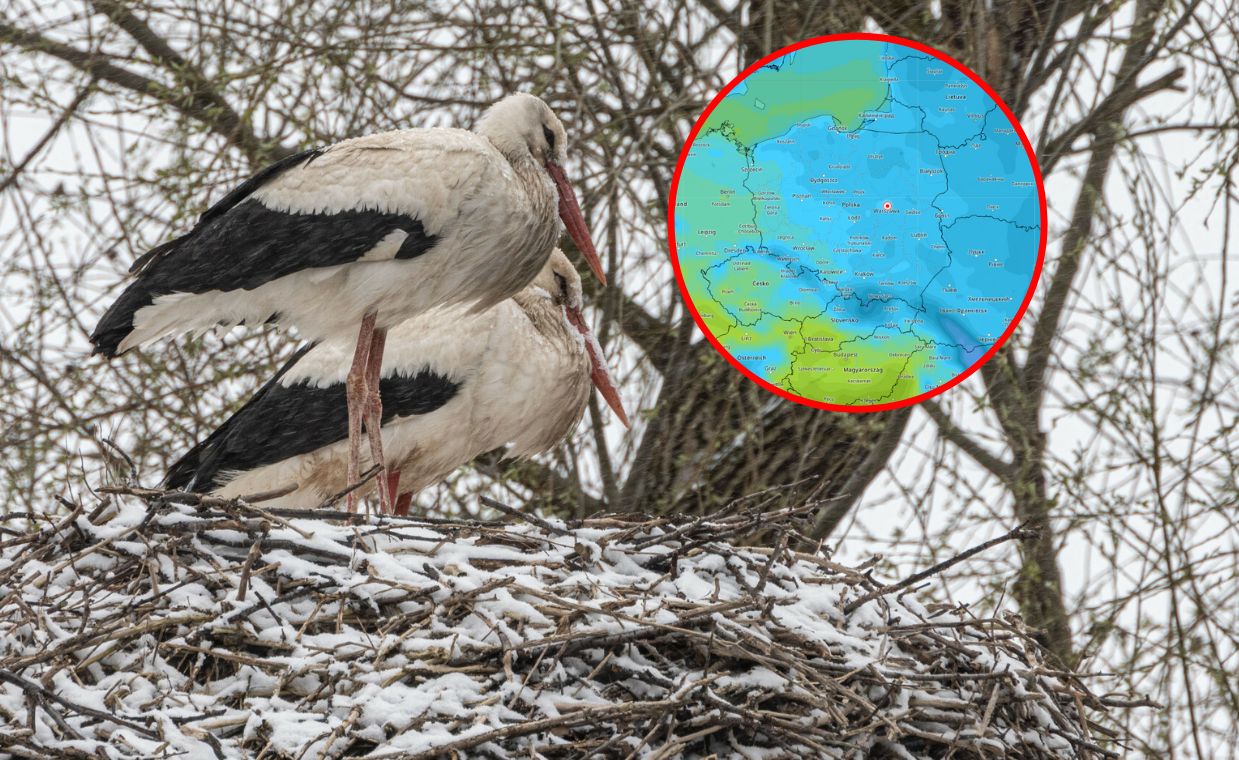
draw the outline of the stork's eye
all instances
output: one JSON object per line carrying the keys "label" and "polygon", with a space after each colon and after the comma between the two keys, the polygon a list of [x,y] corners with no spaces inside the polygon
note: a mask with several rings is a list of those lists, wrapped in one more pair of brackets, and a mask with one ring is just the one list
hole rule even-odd
{"label": "stork's eye", "polygon": [[558,297],[561,299],[566,301],[568,294],[568,284],[566,278],[558,273],[554,273],[555,278],[558,290]]}
{"label": "stork's eye", "polygon": [[552,130],[544,124],[542,128],[544,137],[546,140],[549,147],[552,152],[555,150],[555,136]]}

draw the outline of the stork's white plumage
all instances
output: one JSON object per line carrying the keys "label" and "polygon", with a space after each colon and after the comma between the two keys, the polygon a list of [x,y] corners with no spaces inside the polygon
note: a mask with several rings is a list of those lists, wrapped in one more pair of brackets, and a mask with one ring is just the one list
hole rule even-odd
{"label": "stork's white plumage", "polygon": [[[356,336],[347,394],[353,474],[357,475],[363,416],[377,424],[382,412],[376,384],[387,328],[434,307],[460,305],[480,312],[513,296],[535,278],[565,226],[596,275],[605,282],[600,263],[573,193],[561,167],[566,157],[564,128],[543,100],[519,93],[493,104],[472,132],[454,129],[409,129],[362,137],[289,157],[263,170],[206,211],[192,231],[147,253],[134,266],[138,276],[104,316],[91,337],[97,353],[113,356],[170,334],[209,329],[219,325],[277,323],[295,328],[309,341],[324,341]],[[375,458],[382,460],[378,436],[370,436]]]}
{"label": "stork's white plumage", "polygon": [[[581,313],[581,280],[565,256],[557,249],[534,281],[517,295],[480,314],[463,307],[445,307],[419,315],[391,329],[381,374],[385,404],[382,427],[386,465],[400,489],[410,494],[430,485],[482,453],[507,446],[507,456],[527,456],[552,448],[576,426],[586,405],[591,379],[624,423],[628,422],[603,360]],[[169,470],[167,486],[237,497],[296,486],[293,491],[268,503],[274,506],[316,506],[349,484],[347,434],[341,410],[351,351],[348,341],[332,340],[298,354],[249,403]]]}

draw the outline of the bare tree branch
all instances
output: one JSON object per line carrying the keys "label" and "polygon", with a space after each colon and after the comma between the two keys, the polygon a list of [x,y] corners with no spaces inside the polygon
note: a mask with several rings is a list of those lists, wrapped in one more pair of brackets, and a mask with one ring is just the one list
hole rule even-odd
{"label": "bare tree branch", "polygon": [[221,108],[219,96],[201,91],[181,92],[176,88],[111,63],[109,57],[99,52],[87,52],[16,27],[4,21],[0,21],[0,41],[14,44],[31,52],[43,53],[64,61],[99,80],[117,85],[170,106],[185,116],[201,122],[214,132],[243,151],[253,164],[272,160],[291,154],[292,150],[276,145],[269,145],[259,139],[231,108]]}
{"label": "bare tree branch", "polygon": [[995,476],[1007,483],[1012,483],[1014,476],[1013,465],[993,454],[958,427],[935,399],[930,399],[921,403],[920,406],[934,421],[941,437],[958,447]]}
{"label": "bare tree branch", "polygon": [[2,193],[15,183],[26,168],[43,150],[55,137],[74,115],[94,89],[94,84],[93,80],[82,88],[70,103],[65,108],[35,145],[29,150],[24,158],[15,165],[7,177],[0,181],[0,193]]}
{"label": "bare tree branch", "polygon": [[842,521],[859,502],[868,486],[886,465],[902,438],[912,412],[913,406],[906,406],[891,413],[886,424],[874,445],[860,465],[854,469],[837,493],[838,497],[824,504],[816,519],[811,536],[819,540],[830,536]]}

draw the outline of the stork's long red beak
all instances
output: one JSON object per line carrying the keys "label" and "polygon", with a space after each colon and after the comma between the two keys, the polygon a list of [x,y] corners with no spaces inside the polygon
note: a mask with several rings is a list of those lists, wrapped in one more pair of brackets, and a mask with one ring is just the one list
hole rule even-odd
{"label": "stork's long red beak", "polygon": [[586,323],[580,310],[575,308],[565,306],[565,313],[569,321],[582,336],[591,362],[591,378],[595,386],[625,427],[629,428],[630,424],[617,391],[611,380],[608,368],[602,356],[600,347]]}
{"label": "stork's long red beak", "polygon": [[570,236],[584,257],[591,270],[604,286],[608,283],[599,257],[593,243],[573,190],[562,167],[552,161],[546,161],[545,168],[557,188],[559,199],[559,214]]}

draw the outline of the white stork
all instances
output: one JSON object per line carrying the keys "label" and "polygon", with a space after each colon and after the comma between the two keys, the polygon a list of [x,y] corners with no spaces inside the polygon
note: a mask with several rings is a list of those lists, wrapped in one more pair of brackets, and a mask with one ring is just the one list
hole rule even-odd
{"label": "white stork", "polygon": [[303,338],[314,342],[356,335],[345,400],[349,419],[350,477],[358,478],[362,421],[367,421],[373,459],[383,461],[378,425],[383,413],[377,379],[387,328],[433,307],[463,303],[480,312],[513,296],[537,275],[565,226],[598,279],[606,280],[573,191],[561,167],[566,157],[564,127],[542,99],[518,93],[496,102],[471,131],[437,128],[400,130],[358,138],[288,157],[260,171],[207,210],[191,231],[146,253],[131,268],[138,275],[102,318],[91,337],[96,353],[112,357],[167,335],[233,325],[273,322],[296,328]]}
{"label": "white stork", "polygon": [[[510,299],[480,314],[463,307],[438,308],[392,327],[380,374],[384,404],[382,423],[388,493],[403,492],[399,512],[406,510],[408,497],[483,453],[508,445],[507,456],[528,456],[552,448],[576,426],[586,405],[591,380],[626,427],[628,421],[597,344],[583,317],[580,277],[558,248],[532,283]],[[343,405],[352,345],[340,339],[301,349],[242,409],[172,466],[164,482],[167,487],[234,497],[293,488],[289,493],[265,503],[274,506],[317,506],[355,481],[346,472],[348,430]]]}

